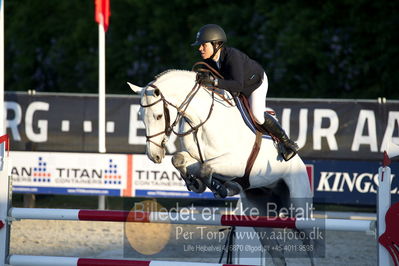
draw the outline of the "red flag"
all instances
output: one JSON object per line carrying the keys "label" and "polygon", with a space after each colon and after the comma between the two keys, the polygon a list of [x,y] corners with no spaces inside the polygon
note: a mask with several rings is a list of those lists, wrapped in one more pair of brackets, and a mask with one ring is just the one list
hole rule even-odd
{"label": "red flag", "polygon": [[95,18],[96,22],[103,25],[105,31],[107,31],[109,24],[109,16],[111,15],[110,8],[110,0],[95,0]]}

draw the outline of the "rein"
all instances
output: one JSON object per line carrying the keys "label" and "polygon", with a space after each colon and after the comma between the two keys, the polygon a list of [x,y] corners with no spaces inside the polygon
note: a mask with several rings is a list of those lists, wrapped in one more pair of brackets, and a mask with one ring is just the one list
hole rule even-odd
{"label": "rein", "polygon": [[[192,71],[199,72],[208,72],[212,74],[215,78],[224,79],[224,77],[215,69],[205,62],[199,61],[194,64],[192,68]],[[233,105],[223,94],[219,93],[215,87],[207,87],[207,89],[213,92],[219,96],[220,98],[226,102],[231,106],[233,106]],[[205,66],[205,68],[200,67],[201,65]]]}

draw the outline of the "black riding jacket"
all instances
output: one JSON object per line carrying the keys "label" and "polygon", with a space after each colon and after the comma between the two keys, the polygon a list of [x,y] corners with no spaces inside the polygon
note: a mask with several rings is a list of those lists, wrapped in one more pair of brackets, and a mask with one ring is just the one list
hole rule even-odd
{"label": "black riding jacket", "polygon": [[218,79],[218,87],[229,91],[233,93],[243,93],[247,98],[251,95],[253,91],[259,87],[263,80],[264,70],[261,65],[237,49],[229,47],[223,47],[219,58],[220,68],[217,65],[211,58],[204,61],[216,69],[218,69],[220,73],[225,79]]}

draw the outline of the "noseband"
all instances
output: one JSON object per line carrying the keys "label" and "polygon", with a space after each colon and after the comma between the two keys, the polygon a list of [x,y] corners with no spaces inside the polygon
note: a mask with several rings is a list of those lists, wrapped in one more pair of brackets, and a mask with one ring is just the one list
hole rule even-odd
{"label": "noseband", "polygon": [[150,136],[146,135],[146,142],[150,142],[159,147],[163,149],[164,149],[166,140],[165,136],[163,140],[160,145],[150,139],[158,136],[164,133],[166,137],[169,137],[172,131],[172,127],[170,124],[170,114],[168,108],[167,109],[168,104],[172,106],[174,105],[167,101],[157,86],[152,84],[149,84],[147,88],[151,87],[159,91],[160,95],[160,99],[150,104],[144,105],[141,102],[140,105],[143,108],[147,108],[153,106],[158,103],[161,102],[163,103],[163,111],[165,118],[165,129],[162,131],[158,133],[151,135]]}

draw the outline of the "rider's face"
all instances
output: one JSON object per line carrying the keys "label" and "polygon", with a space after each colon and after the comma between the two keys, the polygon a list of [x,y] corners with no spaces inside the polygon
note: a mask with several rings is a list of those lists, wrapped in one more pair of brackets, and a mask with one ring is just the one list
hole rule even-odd
{"label": "rider's face", "polygon": [[201,44],[198,49],[203,59],[207,59],[211,57],[213,53],[213,47],[211,43],[210,42],[206,42],[206,43]]}

